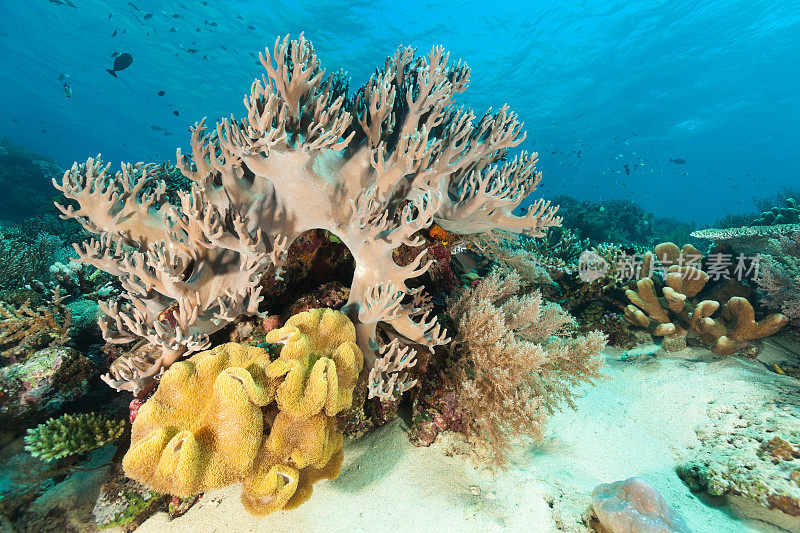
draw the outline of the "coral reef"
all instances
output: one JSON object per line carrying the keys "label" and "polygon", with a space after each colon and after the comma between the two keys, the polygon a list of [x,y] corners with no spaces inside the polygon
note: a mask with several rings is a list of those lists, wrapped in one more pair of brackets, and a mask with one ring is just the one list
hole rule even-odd
{"label": "coral reef", "polygon": [[369,368],[388,365],[398,349],[408,349],[407,358],[413,359],[418,344],[429,349],[448,341],[419,288],[406,285],[431,267],[422,253],[404,267],[393,261],[393,251],[403,244],[414,247],[422,243],[415,234],[435,222],[446,231],[463,235],[501,229],[538,236],[561,221],[553,207],[542,199],[534,202],[523,216],[511,213],[536,188],[542,176],[535,171],[536,154],[523,153],[506,161],[507,151],[523,142],[522,125],[506,106],[476,123],[474,112],[454,106],[454,96],[467,88],[469,70],[463,63],[448,66],[448,54],[436,46],[424,58],[415,58],[413,48],[401,48],[351,97],[342,73],[326,76],[310,42],[301,35],[297,40],[280,39],[260,56],[267,75],[253,83],[245,100],[246,118],[222,121],[208,134],[203,120],[192,129],[190,158],[178,154],[177,168],[192,181],[191,191],[178,191],[179,204],[167,202],[165,183],[151,184],[160,171],[155,165],[125,165],[115,175],[97,158],[72,167],[55,186],[75,205],[59,206],[64,217],[73,218],[98,237],[78,249],[81,260],[120,278],[124,291],[121,300],[102,303],[106,316],[101,323],[105,337],[116,343],[143,337],[163,351],[148,369],[121,362],[106,381],[117,388],[137,391],[185,354],[209,347],[208,336],[243,314],[256,314],[261,297],[260,281],[271,268],[279,277],[288,246],[307,229],[326,229],[350,250],[356,265],[345,311],[355,323],[358,342]]}
{"label": "coral reef", "polygon": [[52,177],[59,176],[63,171],[50,159],[42,155],[29,152],[17,146],[7,137],[2,137],[0,141],[0,185],[4,193],[0,196],[0,219],[11,221],[20,221],[38,212],[43,212],[49,207],[50,193],[49,184]]}
{"label": "coral reef", "polygon": [[48,347],[33,353],[23,362],[0,368],[0,421],[14,420],[17,424],[25,420],[40,418],[52,415],[67,402],[83,396],[87,392],[90,379],[94,376],[95,367],[89,359],[75,349],[67,347]]}
{"label": "coral reef", "polygon": [[689,533],[690,530],[678,512],[668,504],[656,489],[641,479],[631,478],[626,480],[602,484],[596,487],[592,494],[592,508],[599,522],[600,530],[606,533]]}
{"label": "coral reef", "polygon": [[543,303],[540,292],[520,295],[521,277],[515,272],[495,268],[472,289],[467,289],[451,298],[448,304],[448,314],[457,326],[457,333],[449,349],[461,355],[451,367],[457,402],[466,413],[470,436],[479,442],[488,443],[489,462],[501,466],[510,447],[510,436],[522,434],[541,440],[547,415],[554,413],[561,402],[574,407],[572,400],[574,386],[584,382],[592,383],[598,379],[601,361],[597,356],[607,342],[602,333],[592,332],[585,336],[574,335],[574,319],[558,305]]}
{"label": "coral reef", "polygon": [[[111,467],[102,484],[92,509],[92,513],[96,526],[100,529],[117,527],[129,532],[133,531],[147,518],[156,512],[166,509],[169,496],[150,490],[142,484],[125,476],[122,465],[123,450],[126,446],[121,446],[117,451],[112,461]],[[121,440],[131,437],[128,431]]]}
{"label": "coral reef", "polygon": [[782,207],[776,206],[766,211],[762,212],[760,216],[751,223],[752,226],[766,226],[771,225],[794,224],[800,223],[800,208],[797,201],[793,198],[787,198],[785,201],[786,206]]}
{"label": "coral reef", "polygon": [[44,232],[32,233],[28,228],[16,227],[0,227],[0,291],[5,291],[23,286],[35,280],[43,280],[48,276],[50,267],[59,255],[64,242],[61,237]]}
{"label": "coral reef", "polygon": [[29,299],[17,308],[11,305],[0,302],[0,358],[5,359],[0,365],[23,361],[34,352],[48,346],[64,346],[70,339],[71,313],[70,309],[61,305],[62,299],[57,291],[52,305],[43,306],[34,310],[29,307]]}
{"label": "coral reef", "polygon": [[292,316],[282,328],[274,329],[267,334],[267,342],[282,344],[280,356],[273,362],[264,348],[229,343],[194,355],[185,361],[174,364],[164,374],[154,395],[141,406],[133,424],[131,446],[123,461],[125,473],[154,490],[185,497],[239,481],[243,482],[242,504],[253,514],[265,514],[298,506],[310,497],[314,483],[322,478],[333,479],[338,475],[342,459],[342,434],[336,429],[335,416],[351,406],[354,387],[364,361],[356,342],[355,327],[345,314],[329,309],[315,309]]}
{"label": "coral reef", "polygon": [[795,519],[794,528],[800,523],[800,464],[800,405],[797,400],[797,391],[796,387],[773,398],[748,405],[719,402],[709,407],[709,422],[696,429],[699,445],[677,469],[677,473],[692,491],[703,492],[716,496],[733,495],[748,499],[764,509],[776,510]]}
{"label": "coral reef", "polygon": [[25,450],[44,461],[49,461],[97,449],[116,440],[122,433],[125,426],[124,421],[112,419],[106,416],[91,413],[74,415],[66,414],[56,418],[52,418],[36,427],[28,429],[25,439],[26,445]]}
{"label": "coral reef", "polygon": [[[737,296],[732,297],[723,302],[697,297],[709,280],[709,274],[701,270],[702,253],[689,244],[680,249],[673,243],[662,243],[656,247],[653,253],[645,254],[641,266],[641,277],[636,284],[636,290],[629,290],[625,292],[631,303],[625,310],[625,318],[632,324],[646,329],[654,335],[672,341],[684,338],[689,332],[710,345],[713,352],[724,355],[730,355],[746,347],[749,341],[766,337],[775,333],[787,324],[787,316],[776,313],[756,322],[753,306],[747,299]],[[661,266],[659,274],[656,262]]]}
{"label": "coral reef", "polygon": [[800,231],[793,234],[781,236],[773,243],[774,253],[761,255],[761,270],[758,280],[758,286],[762,293],[761,302],[767,308],[781,312],[789,318],[795,326],[800,326]]}
{"label": "coral reef", "polygon": [[552,200],[560,204],[564,212],[563,226],[577,233],[579,237],[588,239],[594,244],[605,242],[621,242],[644,245],[651,245],[654,238],[653,226],[655,219],[653,214],[645,211],[642,207],[629,200],[616,199],[595,202],[589,201],[580,201],[567,195],[559,195]]}

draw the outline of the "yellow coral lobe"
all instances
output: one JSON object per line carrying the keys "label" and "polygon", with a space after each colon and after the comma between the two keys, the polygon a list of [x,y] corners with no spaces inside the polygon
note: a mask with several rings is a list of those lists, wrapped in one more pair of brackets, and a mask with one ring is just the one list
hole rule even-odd
{"label": "yellow coral lobe", "polygon": [[341,447],[342,438],[333,425],[333,420],[321,414],[305,419],[294,418],[281,412],[276,417],[267,442],[267,448],[273,456],[281,458],[290,458],[296,467],[301,468],[311,465],[322,467],[328,462],[337,445]]}
{"label": "yellow coral lobe", "polygon": [[339,475],[343,461],[343,453],[340,447],[331,457],[327,464],[321,468],[316,468],[312,466],[304,468],[300,472],[297,488],[292,496],[283,508],[289,510],[296,508],[309,499],[313,492],[313,485],[318,481],[324,479],[335,480]]}
{"label": "yellow coral lobe", "polygon": [[337,347],[332,356],[335,366],[336,388],[331,387],[326,401],[325,411],[328,416],[334,416],[352,405],[353,390],[363,366],[363,357],[360,350],[356,344],[348,341]]}
{"label": "yellow coral lobe", "polygon": [[271,343],[283,343],[282,356],[297,358],[308,353],[331,354],[341,344],[348,342],[356,342],[355,327],[345,313],[328,308],[319,308],[299,313],[291,317],[282,328],[275,329],[268,333],[266,340]]}
{"label": "yellow coral lobe", "polygon": [[259,516],[268,514],[284,508],[296,491],[299,480],[299,473],[297,469],[281,464],[272,466],[265,475],[260,476],[256,475],[247,477],[243,484],[243,490],[241,498],[242,503],[246,510],[252,514]]}
{"label": "yellow coral lobe", "polygon": [[329,417],[351,406],[353,388],[363,365],[363,356],[355,341],[355,328],[347,316],[343,313],[329,309],[313,309],[291,317],[284,327],[271,331],[267,336],[267,342],[285,341],[279,358],[267,367],[267,376],[275,379],[285,377],[278,387],[276,395],[279,409],[295,418],[308,418],[318,413],[324,408]]}

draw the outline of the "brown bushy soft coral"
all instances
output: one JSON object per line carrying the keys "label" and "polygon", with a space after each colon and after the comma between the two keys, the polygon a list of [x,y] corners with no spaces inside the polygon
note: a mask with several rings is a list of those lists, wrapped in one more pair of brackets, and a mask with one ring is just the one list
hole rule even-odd
{"label": "brown bushy soft coral", "polygon": [[557,304],[544,303],[539,291],[520,295],[521,277],[515,272],[494,268],[490,274],[473,288],[464,290],[450,301],[448,312],[459,329],[452,346],[460,355],[453,369],[458,401],[466,412],[471,436],[488,450],[490,464],[500,466],[505,463],[513,435],[526,435],[538,440],[542,438],[547,416],[555,412],[562,401],[574,408],[572,388],[582,382],[592,383],[599,378],[600,360],[597,356],[607,342],[603,333],[594,331],[585,336],[574,334],[574,319]]}

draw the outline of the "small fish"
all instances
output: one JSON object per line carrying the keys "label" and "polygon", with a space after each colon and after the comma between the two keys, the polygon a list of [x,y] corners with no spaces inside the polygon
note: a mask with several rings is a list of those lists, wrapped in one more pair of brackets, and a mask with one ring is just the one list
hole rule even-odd
{"label": "small fish", "polygon": [[193,54],[197,53],[198,50],[193,48],[186,49],[187,53]]}
{"label": "small fish", "polygon": [[161,127],[156,125],[152,125],[149,127],[153,130],[158,131],[162,131],[165,129]]}
{"label": "small fish", "polygon": [[679,158],[672,159],[674,158],[670,158],[669,161],[669,162],[680,165],[684,164],[687,162],[683,159]]}
{"label": "small fish", "polygon": [[165,91],[163,90],[157,92],[158,96],[163,96],[165,95]]}
{"label": "small fish", "polygon": [[628,164],[625,164],[624,167],[626,174],[626,175],[630,175],[630,169]]}
{"label": "small fish", "polygon": [[69,80],[70,76],[63,73],[59,75],[58,80],[62,82],[63,89],[66,97],[69,98],[72,96],[72,89],[71,84]]}
{"label": "small fish", "polygon": [[175,32],[177,31],[175,27],[171,27],[170,32]]}
{"label": "small fish", "polygon": [[179,116],[179,111],[175,110],[172,111],[173,115],[178,116]]}
{"label": "small fish", "polygon": [[116,51],[112,53],[110,57],[113,58],[119,55],[120,53]]}
{"label": "small fish", "polygon": [[256,28],[255,26],[251,25],[250,25],[246,28],[250,30],[255,30]]}
{"label": "small fish", "polygon": [[453,245],[453,246],[450,250],[451,255],[455,255],[466,252],[469,248],[468,244],[464,242],[460,242]]}
{"label": "small fish", "polygon": [[147,20],[153,17],[153,15],[152,13],[148,13],[143,16],[144,20]]}
{"label": "small fish", "polygon": [[123,53],[115,58],[114,63],[112,69],[105,69],[108,73],[117,78],[116,72],[123,70],[127,68],[131,65],[133,61],[133,56],[129,53]]}
{"label": "small fish", "polygon": [[776,363],[773,363],[776,373],[783,375],[785,375],[785,373],[781,367]]}
{"label": "small fish", "polygon": [[118,33],[118,29],[115,29],[112,34],[111,36],[112,38],[115,37]]}

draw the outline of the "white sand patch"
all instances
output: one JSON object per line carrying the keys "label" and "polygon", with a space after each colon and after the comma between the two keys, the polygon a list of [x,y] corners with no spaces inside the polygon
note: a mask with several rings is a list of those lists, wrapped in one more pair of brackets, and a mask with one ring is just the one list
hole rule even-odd
{"label": "white sand patch", "polygon": [[736,358],[717,358],[704,349],[687,349],[676,354],[645,355],[634,361],[620,362],[620,351],[607,350],[606,380],[595,387],[585,387],[576,412],[568,410],[552,418],[543,447],[520,447],[509,470],[493,477],[460,456],[447,456],[449,437],[441,438],[430,448],[415,448],[405,439],[403,422],[396,421],[345,447],[345,467],[336,482],[319,481],[309,502],[297,509],[258,519],[248,515],[239,502],[239,486],[209,493],[184,516],[169,523],[164,512],[151,517],[138,530],[143,532],[182,531],[366,532],[401,531],[586,531],[581,519],[588,508],[592,489],[598,484],[638,476],[657,488],[671,505],[678,510],[694,533],[742,532],[775,530],[766,524],[736,517],[731,509],[718,503],[707,504],[691,493],[675,473],[675,467],[698,441],[693,429],[706,419],[708,405],[718,401],[747,403],[774,393],[774,384],[779,380],[797,387],[797,381],[768,371],[760,363]]}

